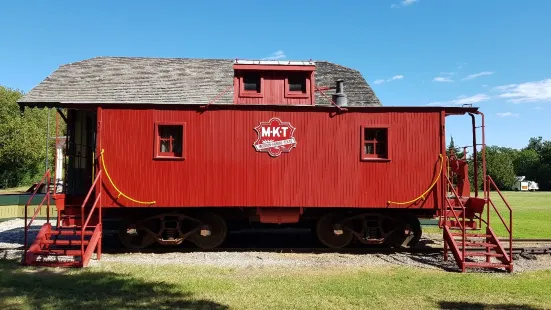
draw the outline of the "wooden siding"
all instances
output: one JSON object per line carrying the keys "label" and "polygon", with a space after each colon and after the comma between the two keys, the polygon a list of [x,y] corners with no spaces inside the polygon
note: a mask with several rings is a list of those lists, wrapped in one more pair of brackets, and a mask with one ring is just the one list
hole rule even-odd
{"label": "wooden siding", "polygon": [[312,81],[313,79],[313,73],[310,73],[306,80],[306,93],[307,97],[301,98],[286,97],[285,93],[286,81],[285,83],[286,74],[291,71],[278,72],[272,71],[258,71],[261,75],[263,79],[261,93],[262,91],[262,97],[244,97],[240,96],[241,79],[240,78],[242,72],[237,71],[234,80],[234,102],[238,104],[275,104],[273,103],[288,105],[310,105],[314,104],[313,87]]}
{"label": "wooden siding", "polygon": [[[417,197],[428,188],[439,169],[438,156],[442,150],[441,113],[436,111],[422,112],[347,112],[340,115],[316,110],[292,111],[265,106],[257,108],[250,107],[209,110],[199,113],[195,110],[118,109],[104,108],[101,113],[100,138],[108,170],[117,187],[132,198],[147,201],[156,200],[155,206],[245,206],[358,207],[371,208],[387,206],[387,201],[407,201]],[[295,127],[296,148],[275,158],[256,151],[252,145],[258,138],[254,128],[275,116]],[[154,160],[154,122],[185,122],[185,161]],[[389,145],[390,161],[362,161],[360,150],[361,126],[384,125],[389,127]],[[390,205],[391,208],[433,208],[437,206],[442,185],[440,180],[426,200],[416,206]],[[103,206],[117,206],[112,198],[118,194],[104,177],[104,182],[108,195],[103,195]],[[119,204],[126,206],[143,206],[120,197]]]}

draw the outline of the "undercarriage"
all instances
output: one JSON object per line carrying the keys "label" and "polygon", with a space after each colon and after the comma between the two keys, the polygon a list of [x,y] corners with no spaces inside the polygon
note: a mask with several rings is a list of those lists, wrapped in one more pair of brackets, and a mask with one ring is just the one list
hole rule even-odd
{"label": "undercarriage", "polygon": [[[227,210],[223,212],[210,211],[202,212],[195,210],[191,212],[180,211],[164,212],[152,215],[124,217],[118,223],[118,235],[121,242],[125,247],[132,249],[139,249],[148,247],[156,243],[166,246],[174,246],[181,245],[185,239],[201,249],[212,249],[222,245],[232,227],[246,228],[252,225],[264,225],[268,227],[274,227],[274,225],[251,222],[248,217],[241,217]],[[419,242],[422,232],[420,222],[416,215],[404,212],[386,212],[377,210],[365,212],[350,212],[335,210],[324,212],[318,211],[303,218],[299,222],[290,224],[299,227],[310,227],[322,245],[335,249],[347,247],[352,244],[371,245],[382,245],[399,248],[407,248],[414,247]],[[287,227],[290,225],[275,225],[275,227]]]}

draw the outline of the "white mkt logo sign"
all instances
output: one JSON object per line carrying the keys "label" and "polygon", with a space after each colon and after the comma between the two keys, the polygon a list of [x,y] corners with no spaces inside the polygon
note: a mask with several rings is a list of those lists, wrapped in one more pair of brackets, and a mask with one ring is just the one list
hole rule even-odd
{"label": "white mkt logo sign", "polygon": [[258,126],[254,128],[258,135],[257,139],[253,145],[258,152],[267,152],[270,156],[275,157],[279,156],[282,152],[290,152],[292,148],[296,147],[297,143],[293,135],[294,135],[295,128],[288,122],[283,122],[278,118],[272,118],[267,122],[261,122]]}

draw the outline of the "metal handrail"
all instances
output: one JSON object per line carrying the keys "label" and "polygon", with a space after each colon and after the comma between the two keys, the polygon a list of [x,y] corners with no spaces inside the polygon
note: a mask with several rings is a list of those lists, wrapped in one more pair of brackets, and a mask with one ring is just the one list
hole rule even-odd
{"label": "metal handrail", "polygon": [[[466,231],[465,227],[466,227],[465,219],[466,215],[466,209],[464,205],[460,199],[448,176],[446,175],[445,174],[445,178],[447,182],[451,187],[453,193],[455,197],[458,201],[463,213],[462,222],[460,225],[462,233],[462,260],[466,259],[465,258],[465,251],[466,251],[465,247]],[[450,206],[449,198],[445,197],[448,203],[446,206],[444,214],[445,218],[444,219],[444,225],[446,221],[448,206]],[[454,216],[458,223],[460,223],[460,221],[457,215],[453,210],[452,208],[452,212]]]}
{"label": "metal handrail", "polygon": [[[495,183],[491,176],[487,175],[486,179],[489,185],[485,187],[487,192],[486,195],[488,207],[487,213],[488,221],[487,225],[489,226],[490,210],[489,205],[491,204],[496,213],[499,217],[504,225],[509,234],[509,257],[511,260],[513,255],[512,251],[513,247],[512,245],[513,241],[512,242],[513,230],[513,224],[512,215],[513,211],[511,207]],[[509,211],[509,225],[507,225],[501,214],[494,204],[490,197],[490,191],[493,185],[495,190],[499,195],[502,200]]]}
{"label": "metal handrail", "polygon": [[[100,201],[101,193],[97,193],[94,203],[85,221],[84,216],[84,212],[86,204],[95,188],[97,183],[100,179],[102,174],[102,169],[97,174],[95,179],[90,188],[81,206],[81,254],[84,258],[84,242],[85,230],[98,203]],[[101,202],[99,208],[101,211]]]}
{"label": "metal handrail", "polygon": [[[24,219],[25,223],[24,234],[24,256],[25,258],[27,253],[28,247],[28,231],[31,225],[40,211],[44,201],[47,201],[47,223],[49,223],[49,219],[50,195],[50,183],[51,179],[50,170],[48,169],[43,176],[41,180],[37,185],[31,196],[27,202],[25,206],[25,210]],[[46,195],[36,209],[29,223],[27,223],[28,217],[28,207],[39,190],[44,183],[45,180],[47,185],[46,191]]]}

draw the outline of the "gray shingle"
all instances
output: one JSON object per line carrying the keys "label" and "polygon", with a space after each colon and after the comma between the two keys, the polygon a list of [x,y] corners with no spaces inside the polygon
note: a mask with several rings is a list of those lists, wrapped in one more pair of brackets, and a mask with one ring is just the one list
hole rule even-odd
{"label": "gray shingle", "polygon": [[[204,104],[208,103],[233,84],[233,59],[159,58],[121,57],[99,57],[63,65],[49,76],[17,102],[24,104],[55,103],[76,104],[80,103],[125,104]],[[334,87],[336,79],[343,78],[349,105],[372,106],[380,106],[381,104],[371,88],[358,71],[328,62],[316,62],[316,85]],[[216,104],[233,104],[233,88],[216,100]],[[329,104],[328,100],[317,92],[315,100],[317,104]]]}

